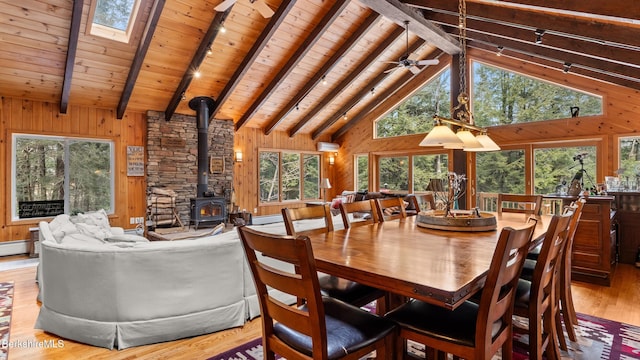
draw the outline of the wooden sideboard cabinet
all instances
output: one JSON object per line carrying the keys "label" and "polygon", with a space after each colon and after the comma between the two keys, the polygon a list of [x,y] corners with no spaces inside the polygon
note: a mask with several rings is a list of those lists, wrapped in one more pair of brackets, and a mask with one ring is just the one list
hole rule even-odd
{"label": "wooden sideboard cabinet", "polygon": [[635,264],[640,244],[640,192],[616,192],[610,194],[615,197],[614,206],[616,210],[616,217],[618,225],[618,230],[619,250],[618,259],[620,263],[631,264]]}
{"label": "wooden sideboard cabinet", "polygon": [[[615,198],[611,196],[588,196],[586,200],[574,239],[572,265],[572,279],[609,286],[617,258],[617,234],[615,217],[616,213],[613,207]],[[563,205],[569,205],[577,197],[557,197],[551,196],[546,198],[562,200]]]}

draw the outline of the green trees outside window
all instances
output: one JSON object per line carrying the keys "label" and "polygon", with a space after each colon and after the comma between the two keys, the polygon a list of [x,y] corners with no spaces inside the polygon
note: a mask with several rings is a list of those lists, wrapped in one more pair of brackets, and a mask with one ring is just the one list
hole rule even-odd
{"label": "green trees outside window", "polygon": [[625,137],[619,139],[619,165],[618,176],[624,189],[632,190],[636,190],[640,189],[640,156],[639,151],[640,141],[640,137]]}
{"label": "green trees outside window", "polygon": [[259,189],[260,203],[314,199],[318,199],[320,195],[319,187],[320,181],[320,155],[316,154],[306,154],[293,152],[277,151],[261,151],[259,154]]}
{"label": "green trees outside window", "polygon": [[376,129],[376,133],[375,137],[381,138],[422,133],[426,133],[433,128],[433,115],[437,114],[446,117],[450,116],[451,101],[450,90],[450,71],[448,67],[438,75],[432,79],[421,89],[415,94],[386,115],[375,122]]}
{"label": "green trees outside window", "polygon": [[448,154],[429,154],[427,155],[415,155],[412,157],[413,165],[413,193],[420,193],[426,191],[431,179],[445,179],[448,173]]}
{"label": "green trees outside window", "polygon": [[578,116],[602,115],[602,98],[572,89],[556,85],[476,62],[473,63],[472,111],[477,125],[483,127],[548,120],[572,117],[572,108],[578,108]]}
{"label": "green trees outside window", "polygon": [[[52,206],[56,203],[64,203],[64,208],[56,208],[58,213],[66,212],[71,214],[102,209],[112,213],[114,207],[113,144],[108,141],[101,141],[16,134],[13,139],[14,143],[13,162],[14,160],[13,189],[16,198],[12,210],[15,218],[37,217],[43,212],[22,212],[27,204],[39,203],[43,206]],[[56,215],[47,212],[47,216]]]}
{"label": "green trees outside window", "polygon": [[356,181],[355,179],[356,186],[356,191],[364,191],[369,189],[369,160],[368,155],[356,155]]}
{"label": "green trees outside window", "polygon": [[[585,189],[596,188],[596,146],[580,146],[578,147],[559,147],[534,149],[534,189],[536,194],[546,195],[547,194],[559,193],[562,185],[569,187],[573,178],[577,176],[581,176]],[[584,172],[581,171],[584,166]]]}

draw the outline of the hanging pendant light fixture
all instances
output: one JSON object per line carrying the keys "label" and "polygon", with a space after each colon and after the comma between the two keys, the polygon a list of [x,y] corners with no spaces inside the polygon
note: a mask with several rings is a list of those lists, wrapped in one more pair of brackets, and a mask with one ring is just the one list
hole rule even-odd
{"label": "hanging pendant light fixture", "polygon": [[[448,149],[462,149],[465,151],[495,151],[501,149],[487,134],[486,129],[475,126],[473,115],[469,109],[469,96],[466,90],[466,5],[466,0],[459,0],[459,45],[461,49],[459,56],[459,86],[460,92],[457,98],[459,104],[452,110],[452,119],[445,118],[435,115],[434,119],[436,123],[434,127],[419,144],[421,146],[442,146]],[[446,124],[450,124],[459,128],[458,132],[454,133]],[[479,134],[474,136],[473,131]]]}

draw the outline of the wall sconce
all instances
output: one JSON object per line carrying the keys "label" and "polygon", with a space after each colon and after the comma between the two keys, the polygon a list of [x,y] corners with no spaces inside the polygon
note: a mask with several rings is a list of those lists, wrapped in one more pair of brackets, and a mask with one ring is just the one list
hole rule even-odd
{"label": "wall sconce", "polygon": [[235,162],[242,162],[243,160],[243,155],[241,151],[235,151],[235,155],[234,158]]}
{"label": "wall sconce", "polygon": [[329,155],[329,163],[330,165],[334,165],[335,161],[335,159],[334,155]]}

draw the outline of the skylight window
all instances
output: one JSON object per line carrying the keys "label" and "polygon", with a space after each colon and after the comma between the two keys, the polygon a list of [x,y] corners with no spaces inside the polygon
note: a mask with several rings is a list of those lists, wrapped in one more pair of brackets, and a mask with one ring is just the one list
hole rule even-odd
{"label": "skylight window", "polygon": [[140,0],[95,0],[92,4],[92,17],[89,34],[127,43],[128,43],[130,38],[133,27],[139,8]]}

